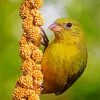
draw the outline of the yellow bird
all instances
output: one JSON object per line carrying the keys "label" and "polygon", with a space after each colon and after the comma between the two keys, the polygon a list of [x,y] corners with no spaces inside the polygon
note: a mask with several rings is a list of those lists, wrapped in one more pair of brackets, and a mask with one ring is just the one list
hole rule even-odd
{"label": "yellow bird", "polygon": [[49,27],[51,31],[53,31],[55,35],[55,39],[48,45],[44,53],[44,55],[42,63],[42,67],[44,78],[43,89],[42,93],[54,93],[57,95],[62,93],[70,87],[82,74],[87,64],[87,51],[84,37],[84,33],[79,23],[78,22],[68,18],[59,18]]}

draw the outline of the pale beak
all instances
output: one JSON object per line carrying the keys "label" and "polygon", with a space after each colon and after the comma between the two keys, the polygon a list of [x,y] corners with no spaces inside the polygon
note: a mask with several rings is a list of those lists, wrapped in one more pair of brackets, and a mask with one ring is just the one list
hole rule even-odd
{"label": "pale beak", "polygon": [[51,31],[56,32],[60,32],[61,28],[60,26],[55,23],[52,24],[48,27]]}

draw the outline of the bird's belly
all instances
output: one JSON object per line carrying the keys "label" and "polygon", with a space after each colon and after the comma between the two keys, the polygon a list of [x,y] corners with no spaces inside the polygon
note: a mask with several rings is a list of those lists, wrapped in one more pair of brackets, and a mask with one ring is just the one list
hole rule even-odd
{"label": "bird's belly", "polygon": [[44,71],[43,69],[44,81],[44,87],[46,90],[46,92],[50,93],[54,93],[59,91],[63,89],[66,83],[67,73],[65,73],[65,70],[64,70],[59,67],[55,68],[57,69],[51,69],[50,67],[50,70],[47,66]]}
{"label": "bird's belly", "polygon": [[70,66],[67,66],[68,62],[67,64],[67,60],[63,61],[59,59],[58,58],[58,62],[56,59],[56,64],[52,63],[48,64],[47,66],[43,68],[44,82],[44,84],[45,90],[46,88],[48,92],[53,93],[54,93],[63,89],[66,83],[68,74],[70,73],[70,69],[68,67]]}

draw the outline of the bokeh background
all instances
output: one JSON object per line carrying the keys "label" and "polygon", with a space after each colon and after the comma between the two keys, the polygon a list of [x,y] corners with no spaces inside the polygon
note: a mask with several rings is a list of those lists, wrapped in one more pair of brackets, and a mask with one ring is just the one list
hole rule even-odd
{"label": "bokeh background", "polygon": [[[55,94],[47,95],[43,95],[41,96],[41,100],[100,100],[100,0],[45,0],[45,4],[41,10],[45,18],[45,23],[44,28],[46,32],[47,32],[49,37],[53,37],[52,36],[48,31],[47,27],[57,18],[62,17],[70,17],[77,20],[81,23],[86,34],[86,39],[88,50],[88,56],[89,54],[88,60],[88,64],[86,69],[84,73],[80,79],[69,89],[63,94],[58,96],[53,95]],[[23,0],[0,0],[0,100],[11,100],[13,90],[16,83],[17,78],[19,77],[21,72],[20,67],[21,64],[19,54],[19,44],[18,44],[20,37],[22,33],[21,24],[21,19],[19,16],[19,8],[22,1]]]}

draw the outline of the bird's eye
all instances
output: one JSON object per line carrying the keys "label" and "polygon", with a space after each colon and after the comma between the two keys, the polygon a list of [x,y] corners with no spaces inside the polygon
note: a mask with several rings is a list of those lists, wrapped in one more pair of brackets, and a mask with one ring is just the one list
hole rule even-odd
{"label": "bird's eye", "polygon": [[72,27],[72,23],[67,23],[66,26],[66,28],[71,28]]}

